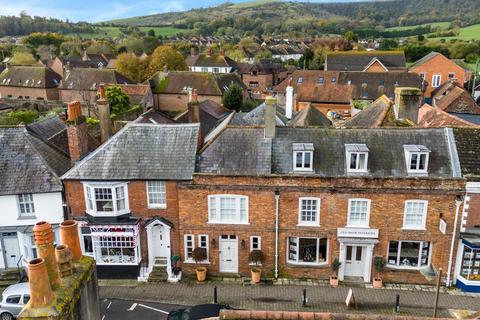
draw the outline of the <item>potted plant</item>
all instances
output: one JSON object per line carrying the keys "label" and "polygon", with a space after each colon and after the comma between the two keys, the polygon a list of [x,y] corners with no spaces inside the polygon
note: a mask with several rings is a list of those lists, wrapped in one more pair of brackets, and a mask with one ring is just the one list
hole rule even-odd
{"label": "potted plant", "polygon": [[385,259],[381,256],[376,256],[374,259],[374,265],[376,272],[376,274],[373,279],[373,284],[374,288],[382,288],[383,284],[383,282],[381,278],[381,273],[383,270],[385,266]]}
{"label": "potted plant", "polygon": [[337,259],[339,258],[335,258],[331,265],[331,268],[333,272],[333,274],[330,278],[330,284],[331,286],[336,288],[339,284],[338,275],[338,271],[341,265],[341,262]]}
{"label": "potted plant", "polygon": [[198,282],[204,282],[206,278],[207,267],[201,266],[199,264],[207,260],[207,252],[205,248],[198,247],[193,250],[192,257],[195,262],[197,265],[196,271],[197,277]]}
{"label": "potted plant", "polygon": [[262,263],[263,259],[263,253],[261,250],[255,249],[257,250],[252,250],[249,255],[249,262],[254,264],[254,267],[251,268],[251,274],[252,282],[255,283],[260,283],[261,275],[261,270],[258,266]]}

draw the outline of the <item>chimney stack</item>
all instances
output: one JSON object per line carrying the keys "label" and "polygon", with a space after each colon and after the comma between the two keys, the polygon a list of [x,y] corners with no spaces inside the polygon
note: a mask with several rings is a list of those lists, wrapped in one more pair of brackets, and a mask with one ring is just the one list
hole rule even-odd
{"label": "chimney stack", "polygon": [[416,124],[418,120],[418,114],[419,110],[422,105],[423,101],[423,95],[421,90],[417,88],[403,87],[399,87],[395,89],[395,99],[394,110],[395,116],[397,120],[410,120]]}
{"label": "chimney stack", "polygon": [[220,55],[224,57],[225,55],[225,50],[226,49],[222,48],[220,50]]}
{"label": "chimney stack", "polygon": [[276,108],[277,100],[276,98],[272,96],[268,96],[265,101],[265,125],[264,134],[265,138],[274,138],[276,134]]}
{"label": "chimney stack", "polygon": [[28,265],[28,271],[30,294],[30,299],[27,305],[32,308],[42,308],[48,306],[52,304],[54,300],[54,295],[50,284],[48,280],[48,276],[47,269],[45,264],[45,260],[41,258],[37,258],[30,261]]}
{"label": "chimney stack", "polygon": [[190,55],[192,56],[196,56],[197,55],[197,51],[195,47],[192,46],[191,48]]}
{"label": "chimney stack", "polygon": [[291,119],[292,118],[293,110],[293,92],[294,90],[292,84],[292,80],[291,77],[288,81],[288,84],[286,88],[286,100],[285,111],[285,115],[287,119]]}
{"label": "chimney stack", "polygon": [[48,222],[43,221],[36,223],[33,229],[34,236],[39,256],[43,259],[45,264],[48,276],[48,280],[52,289],[59,287],[61,283],[59,273],[58,266],[56,261],[54,245],[54,236],[53,232],[52,227]]}
{"label": "chimney stack", "polygon": [[82,109],[80,101],[73,101],[68,104],[67,111],[68,114],[67,119],[67,131],[68,141],[70,156],[72,162],[76,162],[82,159],[88,152],[88,142],[87,125],[85,117],[82,114]]}
{"label": "chimney stack", "polygon": [[198,97],[197,91],[198,90],[194,89],[192,91],[191,100],[188,104],[188,122],[191,123],[200,123],[200,115]]}
{"label": "chimney stack", "polygon": [[78,225],[77,221],[73,220],[66,220],[60,224],[60,240],[62,244],[67,246],[71,252],[73,261],[79,261],[82,256],[78,232]]}
{"label": "chimney stack", "polygon": [[208,47],[207,51],[207,55],[208,57],[212,56],[212,54],[213,52],[211,47]]}
{"label": "chimney stack", "polygon": [[97,100],[98,114],[100,122],[101,142],[103,143],[109,139],[112,131],[111,126],[110,111],[110,107],[107,99],[105,93],[105,88],[104,84],[100,84],[99,89],[100,94],[100,98]]}

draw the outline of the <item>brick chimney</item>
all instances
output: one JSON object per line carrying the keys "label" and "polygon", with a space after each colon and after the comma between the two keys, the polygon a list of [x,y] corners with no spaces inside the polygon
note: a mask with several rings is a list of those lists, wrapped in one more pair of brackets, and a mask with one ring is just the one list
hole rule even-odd
{"label": "brick chimney", "polygon": [[395,116],[397,120],[410,120],[416,124],[418,120],[418,114],[419,110],[423,103],[423,95],[421,90],[417,88],[403,87],[399,87],[395,89],[395,99],[394,110]]}
{"label": "brick chimney", "polygon": [[264,134],[265,138],[274,138],[276,134],[276,107],[277,101],[276,97],[268,96],[265,101],[265,119],[264,117],[265,125]]}
{"label": "brick chimney", "polygon": [[203,144],[203,138],[201,133],[200,112],[200,105],[198,99],[198,94],[196,89],[192,90],[191,100],[188,104],[188,123],[198,123],[200,124],[200,128],[198,134],[197,150],[200,150]]}
{"label": "brick chimney", "polygon": [[211,47],[208,47],[207,51],[207,55],[208,57],[212,56],[213,51]]}
{"label": "brick chimney", "polygon": [[67,111],[68,115],[66,123],[67,125],[67,132],[70,156],[72,162],[76,162],[82,159],[88,152],[88,136],[86,119],[82,114],[81,101],[73,101],[68,104]]}
{"label": "brick chimney", "polygon": [[42,308],[48,306],[52,304],[54,300],[54,295],[50,284],[48,280],[48,276],[47,269],[45,264],[45,260],[41,258],[31,260],[28,264],[28,271],[30,294],[30,299],[27,305],[32,308]]}
{"label": "brick chimney", "polygon": [[104,84],[100,84],[99,88],[99,92],[100,96],[96,103],[97,103],[98,113],[99,118],[100,122],[101,140],[102,144],[110,138],[112,132],[112,128],[110,114],[110,107],[107,99],[105,93],[105,88]]}
{"label": "brick chimney", "polygon": [[56,261],[54,245],[54,236],[51,224],[42,220],[34,225],[33,230],[35,241],[36,247],[37,245],[38,254],[44,261],[46,268],[50,285],[52,289],[58,288],[61,284],[58,266]]}
{"label": "brick chimney", "polygon": [[294,90],[292,85],[292,81],[291,77],[288,81],[288,84],[286,88],[286,96],[285,115],[287,119],[291,119],[292,118],[293,110],[293,98]]}

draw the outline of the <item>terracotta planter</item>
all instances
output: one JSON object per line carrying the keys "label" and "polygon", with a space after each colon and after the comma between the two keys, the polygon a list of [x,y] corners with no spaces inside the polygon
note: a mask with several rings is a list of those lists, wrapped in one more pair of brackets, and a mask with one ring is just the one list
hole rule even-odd
{"label": "terracotta planter", "polygon": [[252,270],[251,268],[251,276],[252,282],[256,284],[260,283],[261,279],[261,269],[257,268],[253,268]]}
{"label": "terracotta planter", "polygon": [[207,269],[204,267],[198,267],[196,270],[197,278],[198,282],[204,282],[206,278]]}
{"label": "terracotta planter", "polygon": [[373,280],[373,287],[379,289],[377,288],[382,288],[383,286],[383,282],[381,278],[378,278],[374,277]]}
{"label": "terracotta planter", "polygon": [[330,285],[335,288],[338,287],[339,283],[338,276],[331,276],[330,279]]}

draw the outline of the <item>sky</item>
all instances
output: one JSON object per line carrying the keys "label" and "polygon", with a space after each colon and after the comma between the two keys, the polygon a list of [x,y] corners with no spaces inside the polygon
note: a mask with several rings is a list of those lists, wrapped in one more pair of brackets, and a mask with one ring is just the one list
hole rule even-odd
{"label": "sky", "polygon": [[[96,22],[128,17],[187,10],[193,8],[214,6],[226,2],[223,0],[124,0],[82,0],[78,1],[66,0],[0,0],[0,15],[17,15],[24,10],[30,15],[35,16],[53,17],[75,21],[81,21]],[[312,0],[318,2],[335,2],[335,0]],[[243,2],[247,0],[236,0],[232,2]]]}

